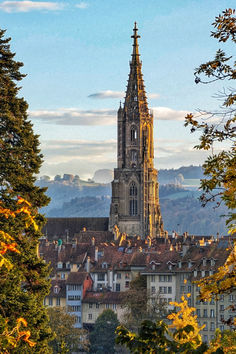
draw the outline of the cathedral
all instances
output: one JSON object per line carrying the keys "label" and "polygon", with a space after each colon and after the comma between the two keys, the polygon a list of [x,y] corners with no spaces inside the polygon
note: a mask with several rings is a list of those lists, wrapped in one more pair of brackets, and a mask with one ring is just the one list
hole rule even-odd
{"label": "cathedral", "polygon": [[120,105],[117,116],[118,120],[118,126],[117,139],[118,143],[117,150],[117,168],[114,169],[114,179],[112,182],[112,197],[110,210],[109,227],[110,231],[116,224],[122,233],[124,232],[130,235],[139,235],[143,238],[149,236],[153,238],[159,236],[163,233],[163,224],[160,210],[159,197],[159,186],[157,180],[158,173],[154,166],[153,113],[149,110],[146,95],[142,72],[142,63],[140,59],[138,40],[138,30],[136,22],[132,34],[133,46],[132,58],[130,62],[130,70],[124,105]]}

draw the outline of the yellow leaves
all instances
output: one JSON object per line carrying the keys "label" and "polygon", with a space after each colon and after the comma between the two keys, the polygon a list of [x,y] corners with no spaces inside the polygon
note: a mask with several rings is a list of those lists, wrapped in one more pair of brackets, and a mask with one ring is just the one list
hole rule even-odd
{"label": "yellow leaves", "polygon": [[[8,325],[8,321],[9,320],[5,319],[5,326],[4,330],[0,335],[0,345],[2,341],[2,340],[8,343],[7,347],[11,346],[11,350],[12,349],[16,348],[19,342],[19,341],[23,340],[24,342],[28,343],[29,346],[32,347],[36,345],[36,343],[29,339],[32,333],[28,330],[21,330],[22,325],[27,328],[27,321],[23,318],[22,317],[17,319],[17,323],[15,327],[11,330],[9,330]],[[7,351],[3,352],[0,352],[1,353],[10,353]]]}
{"label": "yellow leaves", "polygon": [[[25,215],[24,219],[26,228],[33,224],[34,229],[38,231],[38,226],[35,221],[35,217],[31,213],[31,204],[27,201],[21,197],[18,197],[16,204],[17,206],[20,205],[20,207],[13,211],[10,209],[4,207],[2,202],[0,200],[0,215],[1,215],[8,219],[9,217],[15,218],[21,214]],[[12,236],[0,229],[0,268],[4,266],[6,267],[8,271],[12,269],[13,265],[12,265],[11,261],[4,256],[8,251],[17,253],[21,253],[17,248],[17,244]]]}
{"label": "yellow leaves", "polygon": [[[197,316],[193,314],[195,307],[189,307],[187,299],[192,295],[190,294],[181,296],[181,303],[174,302],[169,303],[174,306],[180,310],[176,313],[172,313],[166,317],[173,322],[169,326],[169,328],[174,328],[178,331],[183,330],[183,333],[180,337],[178,333],[173,334],[174,339],[181,344],[188,343],[190,340],[196,347],[200,345],[202,341],[201,340],[200,332],[205,326],[199,327],[197,320]],[[184,328],[189,325],[194,329],[190,331],[184,331]]]}

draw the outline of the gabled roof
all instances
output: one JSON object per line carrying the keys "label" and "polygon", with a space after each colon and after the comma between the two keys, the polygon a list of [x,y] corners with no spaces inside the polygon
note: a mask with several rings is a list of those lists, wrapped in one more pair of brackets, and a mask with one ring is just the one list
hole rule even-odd
{"label": "gabled roof", "polygon": [[119,292],[86,292],[86,294],[84,298],[83,299],[83,303],[91,303],[110,304],[121,304],[122,302],[122,298],[123,294]]}
{"label": "gabled roof", "polygon": [[83,272],[77,271],[79,272],[70,272],[68,277],[66,281],[66,285],[70,284],[74,284],[83,285],[83,282],[88,278],[92,279],[91,278],[88,272]]}

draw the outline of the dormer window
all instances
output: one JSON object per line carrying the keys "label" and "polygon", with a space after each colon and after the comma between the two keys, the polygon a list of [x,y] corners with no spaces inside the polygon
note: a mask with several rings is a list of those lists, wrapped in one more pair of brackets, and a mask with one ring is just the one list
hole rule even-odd
{"label": "dormer window", "polygon": [[153,262],[152,266],[152,270],[155,270],[156,268],[156,266]]}
{"label": "dormer window", "polygon": [[70,262],[67,262],[66,265],[66,269],[70,269]]}
{"label": "dormer window", "polygon": [[182,268],[182,262],[180,260],[178,263],[178,267],[181,268]]}
{"label": "dormer window", "polygon": [[59,288],[57,284],[55,287],[54,285],[54,293],[57,294],[59,293]]}
{"label": "dormer window", "polygon": [[211,262],[211,266],[214,266],[215,265],[215,261],[212,257]]}
{"label": "dormer window", "polygon": [[102,264],[102,268],[105,269],[107,269],[108,265],[106,262],[103,262]]}
{"label": "dormer window", "polygon": [[206,264],[206,260],[207,259],[203,258],[203,265],[205,268]]}
{"label": "dormer window", "polygon": [[188,268],[191,268],[192,267],[192,263],[190,259],[188,262]]}
{"label": "dormer window", "polygon": [[63,267],[63,263],[62,262],[58,262],[57,267],[58,269],[62,269]]}
{"label": "dormer window", "polygon": [[198,274],[197,270],[194,270],[194,277],[197,277],[197,272]]}

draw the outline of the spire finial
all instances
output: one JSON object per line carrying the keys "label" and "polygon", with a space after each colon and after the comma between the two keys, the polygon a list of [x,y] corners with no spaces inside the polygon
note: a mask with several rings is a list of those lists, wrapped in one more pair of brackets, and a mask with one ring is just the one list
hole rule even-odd
{"label": "spire finial", "polygon": [[133,35],[130,37],[134,39],[133,43],[133,47],[132,62],[134,63],[138,63],[139,61],[138,44],[138,38],[140,38],[140,37],[137,33],[138,31],[137,24],[135,21],[133,31]]}
{"label": "spire finial", "polygon": [[137,34],[138,30],[137,26],[137,22],[135,20],[134,25],[133,32],[134,32],[132,36],[130,37],[133,38],[134,38],[134,40],[141,37],[138,35]]}

